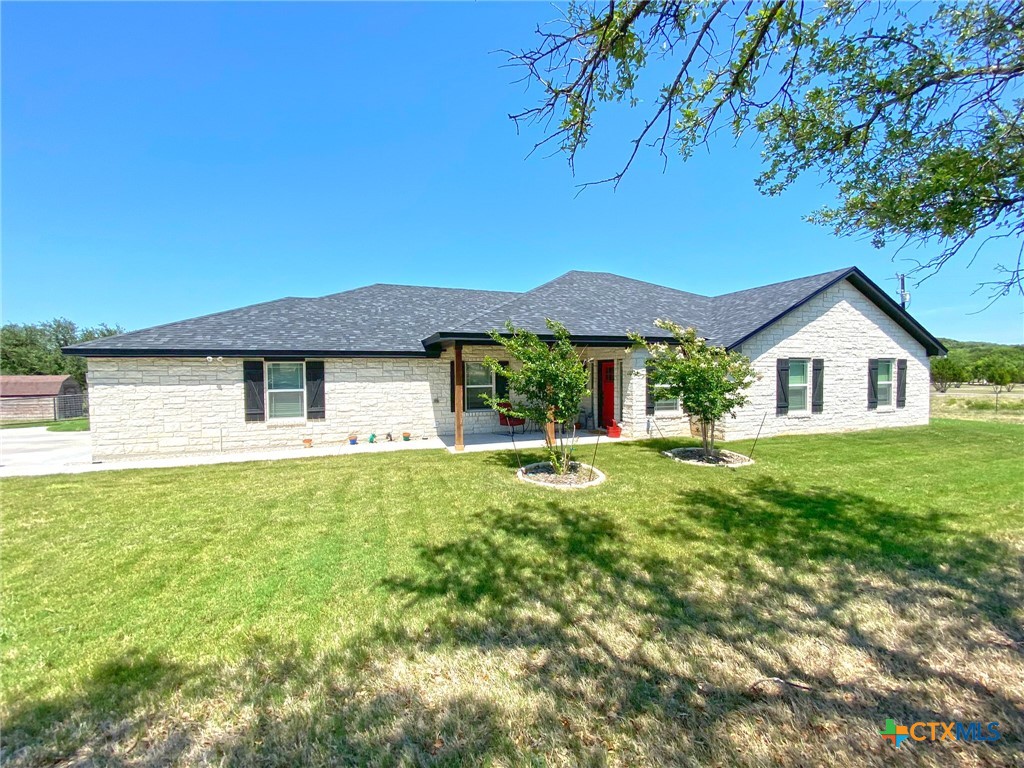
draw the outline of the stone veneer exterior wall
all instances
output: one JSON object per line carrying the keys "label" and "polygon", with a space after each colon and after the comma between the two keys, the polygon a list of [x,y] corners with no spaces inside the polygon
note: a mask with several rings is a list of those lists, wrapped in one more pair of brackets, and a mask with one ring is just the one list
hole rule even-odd
{"label": "stone veneer exterior wall", "polygon": [[436,435],[435,424],[449,421],[448,366],[437,360],[357,358],[325,360],[325,399],[328,418],[321,420],[292,419],[245,422],[242,359],[207,362],[205,358],[89,359],[88,374],[91,408],[91,426],[94,461],[144,456],[209,453],[302,446],[302,439],[311,438],[315,445],[343,442],[352,431],[364,438],[374,431],[382,436],[388,432]]}
{"label": "stone veneer exterior wall", "polygon": [[[749,389],[750,401],[734,418],[727,418],[721,426],[726,440],[753,438],[764,420],[761,436],[834,432],[928,424],[930,412],[930,364],[924,347],[850,283],[844,281],[818,295],[743,344],[740,351],[749,356],[762,378]],[[824,359],[823,413],[775,415],[776,362],[778,358]],[[629,436],[691,435],[691,426],[685,415],[656,413],[652,419],[646,415],[645,381],[642,374],[635,379],[636,386],[628,392],[623,417]],[[907,359],[906,406],[867,409],[868,359]],[[640,371],[647,356],[645,352],[634,352],[634,368]]]}
{"label": "stone veneer exterior wall", "polygon": [[[346,358],[325,360],[325,420],[294,419],[245,422],[241,358],[208,361],[204,358],[90,358],[88,362],[93,460],[102,461],[162,455],[215,453],[277,448],[302,447],[302,439],[311,438],[315,445],[344,442],[353,431],[364,441],[369,434],[412,432],[414,439],[454,434],[454,415],[450,403],[450,362],[454,355],[449,348],[438,358]],[[487,410],[466,412],[464,420],[465,434],[500,432],[496,413]],[[587,358],[617,360],[616,413],[621,409],[624,349],[584,349]],[[496,347],[466,346],[462,356],[466,362],[481,361],[488,354],[501,358]],[[592,414],[594,395],[580,405]]]}
{"label": "stone veneer exterior wall", "polygon": [[[325,360],[326,419],[319,421],[293,420],[245,422],[241,359],[207,362],[205,358],[93,358],[88,361],[93,457],[99,461],[131,457],[297,447],[308,437],[317,445],[343,442],[352,431],[364,439],[370,434],[412,432],[414,438],[454,434],[454,416],[450,404],[450,363],[453,353],[449,348],[438,358],[346,358]],[[762,435],[831,432],[928,423],[929,413],[929,363],[924,348],[846,280],[819,295],[746,342],[742,348],[763,376],[751,390],[751,403],[723,425],[726,439],[752,438],[765,417]],[[691,435],[692,426],[683,411],[646,413],[645,351],[620,348],[581,348],[581,356],[592,361],[616,360],[616,413],[626,437]],[[780,357],[824,358],[824,409],[822,414],[776,416],[775,411],[775,360]],[[867,360],[886,357],[908,359],[906,408],[867,410]],[[465,413],[464,428],[467,434],[500,431],[495,413],[487,411]],[[480,361],[486,354],[502,357],[496,347],[468,346],[462,351],[465,361]],[[590,365],[592,394],[580,406],[593,417],[596,409],[595,365]]]}

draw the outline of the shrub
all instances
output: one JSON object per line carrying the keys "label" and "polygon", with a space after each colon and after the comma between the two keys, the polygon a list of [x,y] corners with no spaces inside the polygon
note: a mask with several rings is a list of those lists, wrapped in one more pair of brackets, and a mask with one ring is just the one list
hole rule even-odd
{"label": "shrub", "polygon": [[952,352],[946,357],[934,358],[931,364],[931,380],[936,389],[940,392],[946,392],[950,386],[955,386],[968,378],[968,368],[959,357]]}
{"label": "shrub", "polygon": [[699,419],[704,456],[710,457],[714,453],[715,423],[726,415],[732,415],[747,402],[748,398],[745,392],[759,376],[753,369],[749,358],[721,347],[709,345],[691,328],[684,328],[668,320],[657,320],[656,326],[671,333],[675,341],[671,344],[649,342],[638,334],[632,333],[630,337],[636,345],[645,348],[651,356],[647,371],[653,385],[664,385],[665,394],[671,398],[679,398],[688,414]]}
{"label": "shrub", "polygon": [[[575,425],[581,401],[590,394],[586,365],[570,341],[569,333],[562,323],[548,319],[545,323],[554,336],[554,343],[549,344],[530,331],[516,328],[510,322],[506,323],[507,335],[495,330],[490,333],[492,338],[521,364],[517,370],[490,357],[485,358],[484,364],[497,374],[506,378],[516,400],[512,402],[504,398],[485,397],[487,404],[496,411],[510,417],[528,419],[538,423],[553,422],[563,428],[556,430],[556,442],[547,446],[551,463],[557,473],[564,474],[568,471],[577,436]],[[570,439],[564,436],[571,425]]]}
{"label": "shrub", "polygon": [[965,408],[972,410],[986,411],[999,410],[1024,410],[1024,400],[1013,401],[997,403],[998,402],[978,399],[965,399],[963,402]]}

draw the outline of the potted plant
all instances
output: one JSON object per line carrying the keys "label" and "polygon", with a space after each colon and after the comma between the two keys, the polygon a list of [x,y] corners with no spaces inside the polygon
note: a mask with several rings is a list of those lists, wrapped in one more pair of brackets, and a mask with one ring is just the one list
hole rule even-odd
{"label": "potted plant", "polygon": [[403,441],[409,441],[411,438],[411,433],[407,431],[402,433],[402,437]]}
{"label": "potted plant", "polygon": [[358,441],[358,437],[357,434],[353,433],[348,436],[349,444],[352,445],[356,445]]}
{"label": "potted plant", "polygon": [[303,443],[305,448],[311,448],[314,441],[310,438],[306,438],[302,441]]}

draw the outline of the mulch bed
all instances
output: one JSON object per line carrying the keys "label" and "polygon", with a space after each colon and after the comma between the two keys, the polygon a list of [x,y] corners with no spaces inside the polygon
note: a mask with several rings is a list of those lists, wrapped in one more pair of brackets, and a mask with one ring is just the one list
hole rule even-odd
{"label": "mulch bed", "polygon": [[517,478],[527,483],[563,490],[571,490],[590,487],[603,483],[607,478],[600,470],[579,462],[572,462],[567,473],[560,475],[554,471],[550,462],[541,462],[525,466],[517,472]]}
{"label": "mulch bed", "polygon": [[664,455],[679,462],[700,466],[722,466],[733,467],[750,465],[755,462],[746,456],[727,450],[716,450],[710,458],[705,456],[702,448],[680,448],[663,452]]}

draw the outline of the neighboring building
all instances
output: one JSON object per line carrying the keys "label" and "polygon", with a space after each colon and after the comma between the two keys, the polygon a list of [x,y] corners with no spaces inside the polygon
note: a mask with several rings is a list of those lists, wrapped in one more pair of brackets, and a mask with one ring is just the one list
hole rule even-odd
{"label": "neighboring building", "polygon": [[0,422],[15,422],[53,420],[83,416],[82,388],[74,378],[64,375],[0,375]]}
{"label": "neighboring building", "polygon": [[[610,274],[573,271],[525,293],[417,287],[379,284],[317,298],[288,298],[75,345],[65,352],[87,357],[94,459],[103,460],[137,456],[299,446],[309,437],[317,444],[343,442],[348,435],[410,431],[416,436],[454,435],[457,448],[467,432],[499,432],[497,415],[483,405],[482,394],[501,392],[503,383],[479,363],[488,354],[502,357],[487,335],[508,321],[546,335],[545,317],[565,323],[590,368],[592,395],[581,404],[581,421],[602,427],[615,420],[630,437],[691,434],[691,422],[676,402],[662,402],[646,387],[646,352],[632,348],[626,334],[633,330],[653,339],[667,336],[652,324],[658,317],[695,327],[707,340],[748,354],[763,377],[751,388],[751,403],[723,425],[725,439],[753,437],[764,419],[762,436],[925,424],[929,417],[929,356],[945,354],[943,345],[855,267],[715,297],[701,296]],[[463,391],[464,412],[455,412],[456,387]]]}

